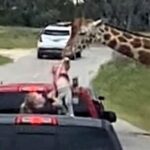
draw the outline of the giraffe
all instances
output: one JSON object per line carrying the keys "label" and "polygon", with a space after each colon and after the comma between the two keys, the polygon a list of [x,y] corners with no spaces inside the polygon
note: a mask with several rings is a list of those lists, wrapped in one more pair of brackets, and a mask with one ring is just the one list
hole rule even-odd
{"label": "giraffe", "polygon": [[87,21],[84,19],[77,19],[72,22],[72,34],[64,50],[63,51],[63,55],[68,54],[71,48],[83,50],[84,49],[88,46],[93,43],[98,42],[111,48],[111,49],[116,51],[143,64],[148,66],[149,64],[150,66],[150,37],[145,35],[143,35],[125,30],[114,26],[104,22],[104,21],[100,19],[95,21]]}
{"label": "giraffe", "polygon": [[[68,41],[66,46],[62,52],[62,56],[68,56],[72,54],[74,55],[75,58],[75,56],[76,50],[79,49],[82,51],[82,49],[84,49],[89,46],[88,42],[87,42],[85,47],[85,43],[84,45],[81,40],[83,40],[83,37],[84,39],[85,41],[87,38],[87,36],[84,36],[84,37],[82,35],[82,39],[80,36],[76,36],[78,32],[82,26],[84,27],[88,25],[88,24],[93,22],[93,20],[91,19],[77,18],[71,23],[72,29],[70,39]],[[81,45],[79,44],[81,41]],[[84,31],[84,28],[83,29]]]}

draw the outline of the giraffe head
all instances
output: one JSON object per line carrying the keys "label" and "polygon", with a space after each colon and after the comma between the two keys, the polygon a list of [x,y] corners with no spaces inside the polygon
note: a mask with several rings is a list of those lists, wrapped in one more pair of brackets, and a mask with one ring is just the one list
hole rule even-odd
{"label": "giraffe head", "polygon": [[90,19],[78,18],[79,19],[75,19],[72,23],[72,32],[69,40],[68,41],[66,46],[63,51],[63,56],[66,55],[70,55],[71,53],[75,53],[76,49],[84,50],[82,49],[84,49],[92,43],[96,41],[100,40],[100,33],[97,34],[97,29],[96,27],[100,25],[102,22],[102,20],[100,20],[94,21]]}

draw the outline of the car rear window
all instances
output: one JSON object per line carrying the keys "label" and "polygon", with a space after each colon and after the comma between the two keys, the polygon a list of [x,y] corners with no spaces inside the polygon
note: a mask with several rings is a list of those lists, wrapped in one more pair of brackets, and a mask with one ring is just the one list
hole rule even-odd
{"label": "car rear window", "polygon": [[69,35],[69,31],[67,30],[45,30],[43,33],[43,34],[57,36],[65,36]]}
{"label": "car rear window", "polygon": [[[46,130],[44,126],[35,127],[31,126],[21,126],[19,128],[18,126],[15,142],[18,144],[14,145],[14,148],[12,149],[17,150],[43,150],[56,149],[57,144],[57,138],[56,140],[57,134],[55,133],[57,128],[58,127],[46,127]],[[31,144],[32,143],[34,144]]]}
{"label": "car rear window", "polygon": [[3,150],[35,150],[33,149],[40,150],[48,150],[52,149],[63,150],[121,150],[120,145],[118,145],[116,139],[115,139],[110,135],[106,129],[102,128],[93,127],[71,126],[68,125],[64,126],[35,126],[23,125],[13,126],[9,125],[11,126],[4,126],[0,128],[1,132],[0,137],[0,148]]}
{"label": "car rear window", "polygon": [[15,113],[19,113],[21,104],[24,102],[27,92],[1,92],[0,95],[0,113],[11,113],[11,114]]}
{"label": "car rear window", "polygon": [[25,96],[26,93],[22,92],[23,93],[19,92],[21,93],[17,92],[4,92],[0,93],[0,113],[7,113],[5,112],[9,111],[13,113],[13,110],[20,111],[18,110],[21,104],[24,100]]}
{"label": "car rear window", "polygon": [[[15,113],[19,113],[20,107],[24,100],[26,95],[26,92],[1,92],[0,95],[0,111],[1,115],[3,113],[11,113],[11,114]],[[84,102],[83,100],[79,100],[79,103],[78,104],[74,104],[73,106],[74,108],[74,112],[76,116],[81,116],[86,117],[90,116],[90,114],[88,108]],[[57,114],[57,113],[56,109],[55,109],[48,104],[49,105],[44,106],[41,110],[40,108],[37,112],[34,113],[44,113],[53,114]]]}

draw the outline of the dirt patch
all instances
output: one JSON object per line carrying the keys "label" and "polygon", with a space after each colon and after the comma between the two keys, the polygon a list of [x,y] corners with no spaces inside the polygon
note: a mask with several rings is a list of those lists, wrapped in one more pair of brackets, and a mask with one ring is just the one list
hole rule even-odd
{"label": "dirt patch", "polygon": [[28,55],[32,52],[33,52],[34,49],[0,49],[0,55],[8,57],[14,60],[15,61],[16,61],[20,58]]}

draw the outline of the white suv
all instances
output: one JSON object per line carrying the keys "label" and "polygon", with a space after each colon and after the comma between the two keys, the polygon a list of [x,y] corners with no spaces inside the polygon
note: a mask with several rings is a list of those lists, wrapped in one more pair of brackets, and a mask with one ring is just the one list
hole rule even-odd
{"label": "white suv", "polygon": [[[61,57],[62,51],[66,45],[68,40],[69,40],[71,33],[71,26],[67,26],[59,24],[55,24],[57,25],[50,25],[45,28],[41,33],[39,38],[37,46],[38,48],[37,54],[37,58],[41,58],[47,56],[51,58],[54,58]],[[71,56],[70,56],[71,58],[73,57]]]}

